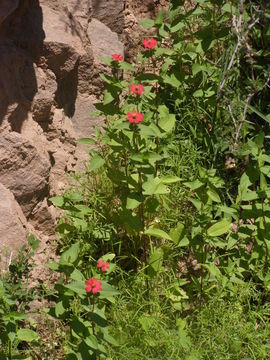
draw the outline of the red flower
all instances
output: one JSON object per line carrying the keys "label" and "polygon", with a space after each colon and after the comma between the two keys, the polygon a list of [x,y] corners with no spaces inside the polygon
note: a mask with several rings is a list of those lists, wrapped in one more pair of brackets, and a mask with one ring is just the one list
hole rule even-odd
{"label": "red flower", "polygon": [[133,94],[141,95],[144,91],[144,87],[140,84],[131,84],[130,87],[130,93],[135,93]]}
{"label": "red flower", "polygon": [[102,272],[105,272],[107,268],[108,270],[109,268],[109,263],[103,260],[98,260],[97,265],[98,268],[101,268]]}
{"label": "red flower", "polygon": [[140,113],[135,110],[134,109],[131,113],[127,113],[126,119],[131,123],[136,123],[136,124],[143,121],[144,114]]}
{"label": "red flower", "polygon": [[119,54],[112,54],[112,58],[114,61],[121,62],[123,61],[123,56]]}
{"label": "red flower", "polygon": [[149,39],[144,39],[142,42],[143,46],[148,49],[152,49],[158,44],[157,40],[156,40],[153,38],[147,38]]}
{"label": "red flower", "polygon": [[94,294],[101,291],[102,289],[102,282],[97,280],[97,278],[91,278],[85,281],[86,287],[85,289],[87,293],[92,292]]}

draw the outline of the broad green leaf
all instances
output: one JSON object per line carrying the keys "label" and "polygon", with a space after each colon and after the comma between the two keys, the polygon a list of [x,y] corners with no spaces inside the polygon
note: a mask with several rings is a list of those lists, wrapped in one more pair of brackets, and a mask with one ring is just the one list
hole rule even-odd
{"label": "broad green leaf", "polygon": [[164,19],[164,11],[162,8],[158,13],[156,18],[155,21],[155,25],[161,25],[163,23]]}
{"label": "broad green leaf", "polygon": [[88,336],[84,338],[84,342],[85,342],[87,346],[95,350],[99,349],[98,348],[98,341],[95,335],[88,335]]}
{"label": "broad green leaf", "polygon": [[62,316],[60,315],[64,314],[66,309],[64,308],[63,303],[64,302],[60,301],[56,304],[55,309],[55,313],[57,317]]}
{"label": "broad green leaf", "polygon": [[88,167],[89,172],[90,171],[93,171],[98,169],[104,165],[105,161],[100,155],[96,155],[91,158],[90,163]]}
{"label": "broad green leaf", "polygon": [[224,220],[219,221],[214,224],[210,227],[208,228],[207,232],[208,236],[212,237],[219,236],[223,235],[224,234],[229,231],[231,227],[231,223],[224,219]]}
{"label": "broad green leaf", "polygon": [[168,234],[164,231],[160,229],[156,228],[148,228],[145,232],[146,235],[152,236],[165,239],[173,241],[173,240],[169,234]]}
{"label": "broad green leaf", "polygon": [[210,188],[207,190],[207,194],[211,200],[216,202],[219,203],[221,202],[221,200],[218,194],[214,189]]}
{"label": "broad green leaf", "polygon": [[176,227],[176,228],[170,230],[170,236],[175,244],[177,245],[183,237],[185,233],[185,225],[180,222],[179,221]]}
{"label": "broad green leaf", "polygon": [[163,184],[170,184],[178,182],[181,180],[179,177],[175,176],[165,176],[161,178],[160,179]]}
{"label": "broad green leaf", "polygon": [[104,95],[104,99],[103,103],[104,105],[108,105],[110,103],[114,101],[114,96],[107,90],[105,90]]}
{"label": "broad green leaf", "polygon": [[104,313],[99,309],[95,309],[94,312],[91,312],[89,313],[90,319],[100,327],[107,327],[107,320]]}
{"label": "broad green leaf", "polygon": [[71,290],[77,294],[80,295],[86,295],[86,292],[85,287],[86,289],[85,282],[83,281],[75,281],[71,283],[64,286],[66,288]]}
{"label": "broad green leaf", "polygon": [[103,335],[104,340],[110,344],[114,346],[119,346],[119,344],[116,340],[116,339],[106,332]]}
{"label": "broad green leaf", "polygon": [[245,201],[249,201],[253,200],[258,199],[258,195],[256,191],[247,191],[243,192],[242,196],[242,200]]}
{"label": "broad green leaf", "polygon": [[142,193],[145,195],[154,195],[154,194],[158,195],[167,194],[169,193],[169,189],[163,184],[159,178],[154,178],[156,179],[149,179],[148,181],[144,182],[143,187],[144,192]]}
{"label": "broad green leaf", "polygon": [[71,272],[70,277],[72,280],[81,281],[85,281],[85,278],[83,274],[78,269],[74,269],[72,273]]}
{"label": "broad green leaf", "polygon": [[136,68],[127,62],[124,62],[124,61],[120,63],[120,69],[129,71],[136,72],[137,70]]}
{"label": "broad green leaf", "polygon": [[132,210],[138,207],[143,201],[143,196],[137,193],[130,193],[127,198],[126,208]]}
{"label": "broad green leaf", "polygon": [[193,96],[196,98],[204,96],[203,95],[203,90],[201,89],[196,90],[193,94]]}
{"label": "broad green leaf", "polygon": [[56,206],[60,208],[64,205],[65,201],[64,197],[60,196],[54,196],[56,197],[51,197],[49,200]]}
{"label": "broad green leaf", "polygon": [[172,131],[175,125],[175,115],[171,114],[169,114],[169,115],[165,117],[161,117],[158,121],[158,126],[167,133]]}
{"label": "broad green leaf", "polygon": [[80,144],[93,145],[95,144],[95,140],[88,138],[81,138],[77,140],[77,143]]}
{"label": "broad green leaf", "polygon": [[18,340],[21,341],[30,342],[38,340],[39,337],[38,336],[36,332],[30,329],[19,329],[17,333]]}
{"label": "broad green leaf", "polygon": [[169,76],[165,75],[163,79],[164,83],[168,84],[176,88],[179,88],[180,84],[181,86],[181,81],[174,75],[176,74],[173,74]]}
{"label": "broad green leaf", "polygon": [[80,243],[78,242],[74,244],[67,250],[61,255],[59,262],[59,264],[73,264],[77,259],[79,255],[80,249]]}
{"label": "broad green leaf", "polygon": [[163,259],[163,252],[162,248],[156,248],[151,254],[149,258],[148,263],[149,267],[148,272],[150,276],[154,276],[161,270]]}
{"label": "broad green leaf", "polygon": [[139,23],[144,27],[144,28],[149,29],[153,27],[154,27],[155,21],[150,19],[144,18],[145,19],[140,19]]}
{"label": "broad green leaf", "polygon": [[102,291],[100,293],[100,298],[102,299],[111,298],[115,296],[119,295],[119,291],[112,287],[111,285],[104,281],[102,281]]}

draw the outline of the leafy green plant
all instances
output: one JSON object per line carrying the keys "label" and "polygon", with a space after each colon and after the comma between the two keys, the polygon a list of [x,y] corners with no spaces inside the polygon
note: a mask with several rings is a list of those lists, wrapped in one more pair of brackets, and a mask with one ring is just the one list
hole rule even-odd
{"label": "leafy green plant", "polygon": [[28,355],[35,352],[30,349],[31,343],[38,344],[39,337],[36,332],[30,326],[26,327],[26,320],[30,321],[29,316],[25,313],[29,306],[30,301],[34,299],[33,289],[29,289],[28,278],[29,273],[33,266],[30,261],[40,242],[31,235],[28,239],[28,246],[24,245],[19,251],[17,255],[11,262],[8,269],[0,279],[0,359],[29,359]]}
{"label": "leafy green plant", "polygon": [[104,276],[101,276],[92,266],[91,276],[88,280],[81,271],[77,268],[80,261],[80,243],[75,243],[61,255],[59,262],[54,262],[49,265],[51,269],[60,273],[61,275],[55,285],[55,290],[54,297],[56,302],[56,306],[49,308],[49,314],[63,323],[63,325],[69,328],[69,336],[66,342],[63,346],[67,359],[93,359],[106,358],[106,350],[103,343],[117,344],[113,337],[109,334],[107,320],[105,315],[106,301],[114,302],[114,296],[119,293],[107,282],[101,277],[108,277],[114,270],[114,264],[109,265],[107,261],[114,259],[114,254],[108,254],[98,261],[97,265]]}

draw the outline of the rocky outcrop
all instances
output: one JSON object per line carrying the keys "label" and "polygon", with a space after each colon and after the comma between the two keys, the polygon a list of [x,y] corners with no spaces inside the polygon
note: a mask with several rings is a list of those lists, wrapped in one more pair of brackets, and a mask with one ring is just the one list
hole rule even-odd
{"label": "rocky outcrop", "polygon": [[38,202],[48,195],[48,181],[50,170],[50,165],[49,160],[39,154],[35,146],[25,139],[19,134],[15,132],[0,134],[0,164],[1,169],[0,174],[0,181],[10,190],[11,190],[26,216],[30,216],[31,212]]}
{"label": "rocky outcrop", "polygon": [[0,242],[0,254],[6,250],[8,255],[12,255],[11,252],[15,252],[16,248],[23,246],[21,245],[26,242],[27,238],[27,221],[19,205],[15,199],[11,191],[7,189],[4,185],[0,183]]}
{"label": "rocky outcrop", "polygon": [[101,125],[101,119],[94,116],[94,103],[102,101],[104,86],[99,76],[101,71],[109,71],[102,64],[102,57],[120,53],[127,58],[132,55],[129,49],[138,44],[137,37],[141,30],[138,24],[138,14],[143,12],[143,17],[154,15],[153,9],[149,11],[149,4],[154,1],[108,0],[0,0],[0,183],[0,243],[12,248],[20,245],[25,241],[27,233],[26,227],[27,223],[32,225],[43,241],[41,248],[46,249],[45,243],[53,238],[57,215],[49,200],[50,196],[62,194],[68,182],[66,174],[74,171],[88,155],[76,144],[76,138],[90,136],[95,126]]}

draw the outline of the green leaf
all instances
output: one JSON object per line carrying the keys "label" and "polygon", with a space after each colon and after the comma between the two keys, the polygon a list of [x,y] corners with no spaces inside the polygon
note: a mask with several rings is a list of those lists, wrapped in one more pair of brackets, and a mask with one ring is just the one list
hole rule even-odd
{"label": "green leaf", "polygon": [[30,329],[19,329],[17,333],[17,336],[20,342],[21,341],[30,342],[38,340],[39,337],[38,336],[36,332]]}
{"label": "green leaf", "polygon": [[29,246],[33,249],[31,250],[35,250],[33,251],[37,250],[39,248],[40,242],[39,240],[35,238],[35,236],[31,234],[28,238],[28,242]]}
{"label": "green leaf", "polygon": [[141,18],[139,22],[144,28],[149,29],[153,27],[154,27],[155,22],[153,22],[155,21],[150,19],[144,18],[142,20]]}
{"label": "green leaf", "polygon": [[59,264],[73,264],[77,259],[79,255],[80,249],[80,243],[78,242],[74,244],[70,247],[70,248],[63,253],[60,258]]}
{"label": "green leaf", "polygon": [[107,90],[105,90],[104,94],[104,98],[103,103],[104,105],[108,105],[110,103],[114,101],[114,98],[112,94]]}
{"label": "green leaf", "polygon": [[66,288],[71,290],[77,294],[80,295],[86,295],[85,284],[85,282],[83,281],[75,281],[71,283],[64,286]]}
{"label": "green leaf", "polygon": [[156,18],[155,21],[155,25],[161,25],[163,23],[164,19],[164,9],[161,9],[158,13]]}
{"label": "green leaf", "polygon": [[89,172],[90,171],[94,171],[98,169],[104,165],[105,161],[100,155],[96,155],[91,158],[90,163],[88,167]]}
{"label": "green leaf", "polygon": [[220,236],[224,234],[229,231],[231,227],[231,223],[224,219],[224,220],[219,221],[212,225],[207,231],[208,236],[213,237]]}
{"label": "green leaf", "polygon": [[179,177],[175,176],[167,176],[160,178],[160,179],[163,184],[170,184],[178,182],[181,180]]}
{"label": "green leaf", "polygon": [[[95,335],[88,335],[88,336],[84,338],[84,342],[85,342],[87,346],[95,350],[99,349],[98,348],[98,341]],[[90,357],[89,358],[90,360]]]}
{"label": "green leaf", "polygon": [[207,190],[207,194],[211,200],[216,202],[219,203],[221,202],[221,200],[218,194],[214,189],[210,188]]}
{"label": "green leaf", "polygon": [[85,277],[84,276],[78,269],[74,269],[72,273],[71,272],[70,277],[72,280],[81,281],[85,281]]}
{"label": "green leaf", "polygon": [[156,248],[158,249],[154,249],[154,250],[151,254],[148,261],[149,269],[149,273],[150,277],[151,275],[153,276],[158,273],[161,269],[163,260],[163,252],[162,248]]}
{"label": "green leaf", "polygon": [[56,206],[60,208],[64,205],[65,201],[64,197],[60,196],[54,196],[56,197],[51,197],[49,200]]}
{"label": "green leaf", "polygon": [[91,312],[89,313],[90,319],[100,327],[107,327],[107,320],[104,313],[99,309],[95,309],[94,312]]}
{"label": "green leaf", "polygon": [[126,208],[132,210],[138,207],[143,201],[143,196],[137,193],[130,193],[127,198]]}
{"label": "green leaf", "polygon": [[158,126],[167,133],[171,132],[173,129],[175,125],[175,115],[173,114],[169,114],[169,115],[165,117],[161,117],[158,121]]}
{"label": "green leaf", "polygon": [[130,71],[135,72],[138,70],[135,67],[130,64],[131,63],[125,62],[124,61],[120,63],[120,69]]}
{"label": "green leaf", "polygon": [[154,194],[158,195],[167,194],[169,193],[169,189],[163,184],[159,178],[150,178],[150,179],[145,182],[144,181],[143,188],[144,192],[142,193],[145,195],[154,195]]}
{"label": "green leaf", "polygon": [[156,228],[148,228],[145,232],[146,235],[152,236],[173,241],[173,240],[170,235],[163,231],[163,230]]}
{"label": "green leaf", "polygon": [[58,317],[65,313],[65,309],[63,305],[63,302],[61,301],[57,303],[55,307],[55,313],[56,317]]}
{"label": "green leaf", "polygon": [[102,291],[100,293],[100,298],[103,299],[111,298],[115,296],[119,295],[119,291],[112,287],[111,285],[104,281],[102,281]]}
{"label": "green leaf", "polygon": [[77,140],[78,145],[79,144],[94,145],[95,143],[96,142],[92,139],[88,138],[81,138]]}
{"label": "green leaf", "polygon": [[183,237],[185,233],[185,225],[180,222],[178,222],[176,228],[170,230],[170,236],[175,244],[177,245]]}

